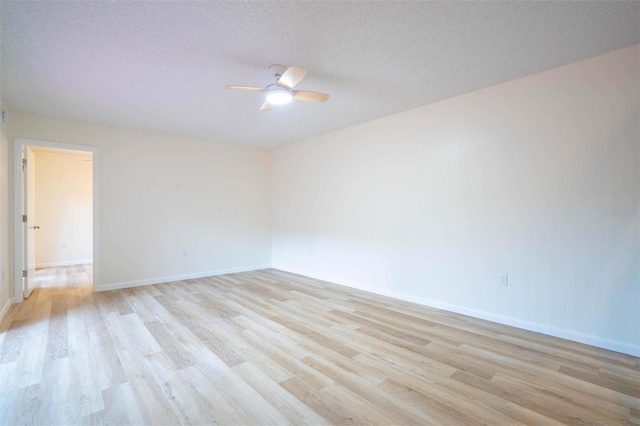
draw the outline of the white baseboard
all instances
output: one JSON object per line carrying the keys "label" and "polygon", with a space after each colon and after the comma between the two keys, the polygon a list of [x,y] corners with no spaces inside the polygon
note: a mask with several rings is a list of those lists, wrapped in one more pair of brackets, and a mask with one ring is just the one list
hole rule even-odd
{"label": "white baseboard", "polygon": [[195,273],[180,275],[155,278],[135,281],[116,283],[101,285],[97,288],[93,287],[95,292],[114,290],[118,289],[149,285],[183,280],[194,279],[226,274],[251,271],[271,268],[271,265],[258,265],[256,266],[242,267]]}
{"label": "white baseboard", "polygon": [[0,322],[3,320],[10,306],[13,299],[11,298],[9,298],[6,302],[4,306],[0,309]]}
{"label": "white baseboard", "polygon": [[530,331],[536,332],[614,351],[634,356],[640,356],[640,346],[607,339],[598,336],[586,334],[527,321],[468,308],[392,291],[343,281],[308,273],[304,271],[273,265],[272,268],[328,282],[369,292],[434,308],[461,314]]}
{"label": "white baseboard", "polygon": [[36,264],[36,268],[60,267],[63,266],[72,266],[76,265],[92,263],[94,261],[91,259],[85,259],[81,260],[64,261],[54,262],[50,262],[40,263]]}

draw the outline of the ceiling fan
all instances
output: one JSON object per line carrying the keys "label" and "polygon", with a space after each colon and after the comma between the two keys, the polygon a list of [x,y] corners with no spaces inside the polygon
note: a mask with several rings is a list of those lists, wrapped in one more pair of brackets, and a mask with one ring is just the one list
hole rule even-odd
{"label": "ceiling fan", "polygon": [[295,67],[285,67],[281,65],[272,65],[268,68],[277,81],[268,85],[264,88],[247,86],[227,85],[222,86],[226,89],[230,89],[257,92],[266,92],[265,100],[260,109],[262,111],[270,110],[274,105],[281,105],[289,103],[294,99],[304,101],[325,103],[329,98],[329,94],[300,90],[293,90],[293,87],[297,85],[305,76],[307,71],[303,69]]}

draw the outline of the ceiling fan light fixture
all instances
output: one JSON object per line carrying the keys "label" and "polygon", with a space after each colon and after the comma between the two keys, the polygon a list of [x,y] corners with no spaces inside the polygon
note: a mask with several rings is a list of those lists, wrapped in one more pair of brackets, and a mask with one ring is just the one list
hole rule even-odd
{"label": "ceiling fan light fixture", "polygon": [[265,92],[265,99],[259,110],[262,111],[270,111],[272,107],[287,104],[294,100],[300,101],[324,103],[331,97],[328,94],[303,90],[292,90],[307,74],[306,70],[292,66],[287,68],[281,65],[272,65],[269,69],[277,82],[270,84],[263,88],[250,86],[224,85],[223,88],[228,89],[255,92]]}
{"label": "ceiling fan light fixture", "polygon": [[267,89],[266,101],[270,104],[275,105],[283,105],[288,103],[292,101],[293,97],[291,90],[283,87],[272,85],[274,86]]}

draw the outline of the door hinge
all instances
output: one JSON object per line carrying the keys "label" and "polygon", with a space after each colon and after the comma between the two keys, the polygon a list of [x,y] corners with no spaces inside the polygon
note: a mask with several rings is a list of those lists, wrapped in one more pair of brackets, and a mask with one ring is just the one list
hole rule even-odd
{"label": "door hinge", "polygon": [[23,278],[27,278],[28,276],[28,272],[27,270],[23,270],[22,274]]}
{"label": "door hinge", "polygon": [[22,222],[27,222],[27,215],[22,215]]}
{"label": "door hinge", "polygon": [[24,171],[27,165],[27,159],[22,159],[22,171]]}

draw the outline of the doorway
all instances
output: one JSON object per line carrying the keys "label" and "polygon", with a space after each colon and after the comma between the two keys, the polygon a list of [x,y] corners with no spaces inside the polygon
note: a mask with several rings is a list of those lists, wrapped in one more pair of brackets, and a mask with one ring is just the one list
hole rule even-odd
{"label": "doorway", "polygon": [[98,149],[94,147],[23,139],[16,139],[14,145],[14,222],[15,242],[14,246],[15,262],[14,304],[20,302],[29,296],[36,283],[36,267],[58,267],[93,262],[93,291],[98,287],[98,217],[97,213]]}

